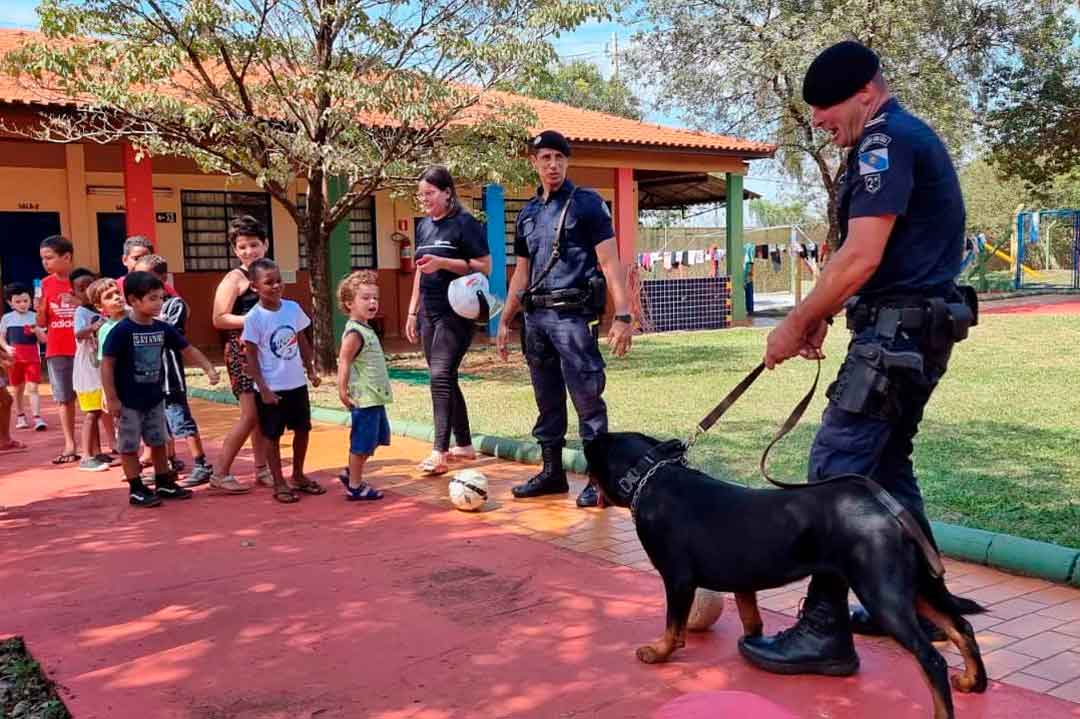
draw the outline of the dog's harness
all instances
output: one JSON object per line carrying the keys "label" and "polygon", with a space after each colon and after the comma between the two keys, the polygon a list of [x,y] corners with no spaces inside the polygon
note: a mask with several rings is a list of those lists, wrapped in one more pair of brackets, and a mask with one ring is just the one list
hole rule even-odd
{"label": "dog's harness", "polygon": [[637,508],[641,492],[650,479],[663,467],[674,464],[685,466],[687,462],[686,453],[687,447],[680,440],[668,440],[657,445],[644,455],[627,474],[620,478],[617,483],[620,489],[631,496],[630,509],[632,518],[636,521]]}
{"label": "dog's harness", "polygon": [[[945,569],[939,553],[911,513],[871,477],[854,473],[835,475],[813,484],[783,482],[768,474],[767,461],[771,449],[797,425],[816,392],[821,373],[821,362],[819,358],[814,380],[806,395],[800,400],[763,451],[759,466],[765,480],[781,489],[803,488],[843,480],[855,479],[861,481],[898,522],[903,530],[916,542],[928,562],[931,573],[937,579],[945,575]],[[737,384],[697,425],[685,443],[678,440],[668,440],[658,445],[643,456],[627,474],[618,480],[619,488],[631,495],[631,514],[636,523],[637,507],[644,486],[661,467],[674,464],[686,465],[688,452],[700,437],[711,428],[757,379],[765,369],[763,361]]]}

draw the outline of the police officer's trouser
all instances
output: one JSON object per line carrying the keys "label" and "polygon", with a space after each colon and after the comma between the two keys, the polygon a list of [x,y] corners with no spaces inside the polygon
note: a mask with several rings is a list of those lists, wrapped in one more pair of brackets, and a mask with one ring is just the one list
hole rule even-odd
{"label": "police officer's trouser", "polygon": [[[810,452],[808,479],[811,483],[839,474],[854,473],[871,477],[909,510],[933,543],[933,538],[912,464],[913,443],[927,402],[946,370],[953,346],[953,341],[938,341],[934,347],[917,336],[911,337],[899,332],[894,338],[879,337],[876,327],[872,325],[854,334],[835,386],[841,384],[846,372],[865,370],[854,365],[865,361],[865,353],[858,350],[876,345],[890,352],[919,352],[924,360],[922,373],[906,369],[883,370],[889,388],[872,411],[854,412],[841,408],[833,398],[833,388]],[[847,585],[835,576],[815,575],[811,581],[807,601],[829,601],[846,605]]]}
{"label": "police officer's trouser", "polygon": [[579,418],[579,432],[582,440],[588,440],[607,430],[607,411],[602,396],[605,386],[604,360],[589,326],[589,317],[579,312],[549,309],[536,309],[526,314],[522,336],[523,351],[529,367],[538,414],[532,435],[542,444],[563,444],[568,425],[566,397],[568,391]]}

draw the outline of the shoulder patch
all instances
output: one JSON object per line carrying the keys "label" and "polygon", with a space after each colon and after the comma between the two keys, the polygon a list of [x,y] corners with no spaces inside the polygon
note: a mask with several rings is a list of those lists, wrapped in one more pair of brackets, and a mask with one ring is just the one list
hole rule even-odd
{"label": "shoulder patch", "polygon": [[886,115],[882,114],[877,117],[872,119],[866,123],[865,123],[864,127],[869,128],[884,123],[886,120]]}
{"label": "shoulder patch", "polygon": [[892,139],[890,136],[879,132],[875,132],[866,137],[860,144],[859,149],[860,153],[865,151],[872,146],[877,145],[886,147],[891,143]]}
{"label": "shoulder patch", "polygon": [[883,172],[889,170],[889,165],[888,152],[887,148],[875,148],[859,154],[858,158],[859,164],[859,175],[870,175],[870,174]]}
{"label": "shoulder patch", "polygon": [[864,180],[867,193],[876,194],[881,188],[881,178],[880,174],[872,174],[866,176]]}

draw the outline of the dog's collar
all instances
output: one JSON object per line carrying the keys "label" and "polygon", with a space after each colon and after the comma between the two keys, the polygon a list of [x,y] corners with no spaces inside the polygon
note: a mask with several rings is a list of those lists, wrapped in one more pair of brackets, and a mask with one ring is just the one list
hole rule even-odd
{"label": "dog's collar", "polygon": [[632,517],[636,522],[637,507],[641,493],[645,485],[661,467],[672,464],[686,464],[686,446],[681,440],[668,440],[654,447],[648,452],[635,464],[633,468],[617,481],[618,488],[631,497],[630,508]]}

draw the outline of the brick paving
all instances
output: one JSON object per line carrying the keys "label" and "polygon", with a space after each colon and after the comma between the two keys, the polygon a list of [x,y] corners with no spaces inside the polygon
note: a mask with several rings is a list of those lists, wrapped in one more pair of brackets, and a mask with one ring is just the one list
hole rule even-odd
{"label": "brick paving", "polygon": [[[1080,589],[1034,578],[1017,576],[980,565],[946,559],[947,581],[952,592],[981,602],[989,612],[971,617],[991,678],[1020,687],[1080,704]],[[511,498],[509,489],[536,469],[487,457],[469,465],[489,475],[494,501],[477,517],[482,521],[499,524],[503,529],[548,542],[567,549],[646,572],[655,572],[639,543],[628,511],[620,508],[580,510],[572,502],[585,481],[582,477],[572,477],[570,496],[517,501]],[[412,476],[381,480],[376,473],[371,478],[378,486],[444,507],[449,502],[445,482]],[[759,606],[795,619],[805,592],[806,581],[759,593]],[[395,436],[392,451],[419,461],[430,448],[423,443]],[[951,644],[938,644],[952,666],[958,666],[962,660]]]}

